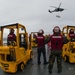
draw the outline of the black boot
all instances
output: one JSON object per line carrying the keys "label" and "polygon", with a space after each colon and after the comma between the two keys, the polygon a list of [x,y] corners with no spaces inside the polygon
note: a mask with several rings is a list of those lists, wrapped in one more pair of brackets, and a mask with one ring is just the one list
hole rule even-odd
{"label": "black boot", "polygon": [[49,64],[48,67],[49,73],[52,73],[52,66],[51,68]]}
{"label": "black boot", "polygon": [[42,62],[38,62],[38,65],[42,64],[40,63]]}
{"label": "black boot", "polygon": [[44,65],[48,64],[50,62],[44,62]]}
{"label": "black boot", "polygon": [[52,70],[49,69],[49,73],[52,73]]}
{"label": "black boot", "polygon": [[63,70],[59,69],[58,72],[59,73]]}

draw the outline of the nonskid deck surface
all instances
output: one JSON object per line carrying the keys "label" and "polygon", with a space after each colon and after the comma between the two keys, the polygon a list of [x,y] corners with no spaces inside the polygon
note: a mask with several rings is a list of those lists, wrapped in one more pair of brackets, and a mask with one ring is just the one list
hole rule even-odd
{"label": "nonskid deck surface", "polygon": [[[48,70],[48,65],[44,65],[43,62],[43,58],[41,54],[41,63],[39,66],[37,63],[37,48],[33,48],[33,60],[29,61],[25,67],[24,71],[20,72],[22,71],[19,71],[14,74],[10,73],[5,73],[0,67],[0,75],[54,75],[58,75],[57,70],[57,65],[56,61],[55,61],[53,69],[52,74],[49,73]],[[63,61],[62,64],[62,73],[61,71],[60,75],[74,75],[75,73],[75,64],[73,64],[67,63]],[[47,62],[49,57],[49,52],[46,48],[46,54]]]}

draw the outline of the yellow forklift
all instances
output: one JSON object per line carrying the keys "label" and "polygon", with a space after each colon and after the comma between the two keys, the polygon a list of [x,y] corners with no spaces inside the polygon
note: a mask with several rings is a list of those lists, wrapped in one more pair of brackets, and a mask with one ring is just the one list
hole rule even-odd
{"label": "yellow forklift", "polygon": [[[14,24],[7,25],[1,26],[0,27],[0,61],[2,70],[4,70],[6,72],[14,73],[18,71],[16,70],[20,70],[23,71],[26,64],[27,64],[28,60],[31,60],[32,58],[32,48],[29,48],[30,44],[29,46],[28,38],[28,34],[26,30],[25,26],[18,23],[16,23]],[[15,32],[16,37],[16,41],[10,41],[9,45],[6,43],[8,43],[6,35],[7,36],[8,35],[7,31],[8,33],[11,28],[13,28]]]}
{"label": "yellow forklift", "polygon": [[71,29],[75,30],[75,26],[71,26],[67,25],[68,26],[63,27],[62,32],[63,37],[67,40],[64,41],[66,42],[63,46],[62,52],[62,56],[65,62],[75,63],[75,38],[71,39],[69,36],[69,33],[70,29]]}

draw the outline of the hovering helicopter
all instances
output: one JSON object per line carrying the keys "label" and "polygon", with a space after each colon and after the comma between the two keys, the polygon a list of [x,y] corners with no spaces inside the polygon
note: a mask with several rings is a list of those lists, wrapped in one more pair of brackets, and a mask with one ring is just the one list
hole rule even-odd
{"label": "hovering helicopter", "polygon": [[60,2],[59,7],[51,6],[49,6],[55,8],[55,10],[51,11],[52,10],[48,10],[50,13],[55,12],[61,12],[65,10],[66,9],[60,8],[61,4]]}

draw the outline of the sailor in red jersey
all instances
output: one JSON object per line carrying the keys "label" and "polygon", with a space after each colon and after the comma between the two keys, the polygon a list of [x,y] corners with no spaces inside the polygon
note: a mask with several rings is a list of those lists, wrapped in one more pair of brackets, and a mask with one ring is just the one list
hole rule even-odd
{"label": "sailor in red jersey", "polygon": [[14,29],[12,29],[14,28],[10,29],[10,32],[7,37],[7,42],[9,46],[10,43],[9,42],[17,41],[16,40],[16,35],[14,33]]}
{"label": "sailor in red jersey", "polygon": [[49,63],[46,61],[46,57],[45,46],[45,38],[43,34],[44,34],[44,32],[41,28],[38,33],[37,40],[36,38],[37,44],[37,48],[38,56],[37,60],[38,58],[38,65],[42,62],[40,61],[41,53],[43,54],[44,61],[44,65]]}
{"label": "sailor in red jersey", "polygon": [[52,73],[53,66],[56,56],[57,58],[57,63],[58,73],[62,71],[62,54],[63,40],[63,36],[61,35],[61,31],[59,27],[57,26],[55,26],[53,30],[53,35],[50,36],[51,46],[51,53],[49,59],[49,64],[48,68],[50,73]]}

